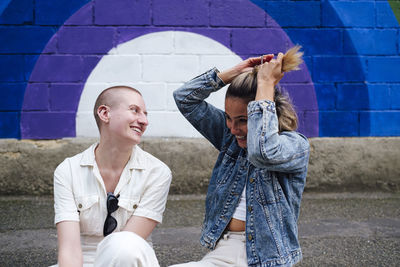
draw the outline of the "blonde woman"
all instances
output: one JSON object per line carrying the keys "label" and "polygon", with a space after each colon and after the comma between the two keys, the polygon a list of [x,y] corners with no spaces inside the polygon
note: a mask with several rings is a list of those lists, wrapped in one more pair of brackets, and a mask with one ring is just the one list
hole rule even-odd
{"label": "blonde woman", "polygon": [[[302,255],[298,239],[297,223],[302,195],[305,184],[309,155],[309,144],[306,137],[295,131],[297,127],[297,116],[286,94],[283,94],[277,85],[286,72],[297,68],[301,61],[302,53],[298,52],[299,47],[295,47],[285,54],[279,53],[276,58],[271,54],[256,58],[249,58],[231,69],[221,72],[214,68],[186,83],[174,92],[174,97],[180,111],[193,126],[220,151],[209,184],[206,200],[206,208],[200,243],[211,250],[200,262],[191,262],[175,266],[292,266],[301,260]],[[210,94],[230,83],[225,100],[225,112],[216,108],[204,101]]]}

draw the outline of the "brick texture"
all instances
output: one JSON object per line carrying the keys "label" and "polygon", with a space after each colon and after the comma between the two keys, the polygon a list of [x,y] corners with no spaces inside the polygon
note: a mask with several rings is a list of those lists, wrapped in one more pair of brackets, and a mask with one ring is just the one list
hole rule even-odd
{"label": "brick texture", "polygon": [[[75,113],[71,112],[22,112],[21,117],[21,137],[25,139],[55,139],[65,137],[74,137],[75,121]],[[63,126],[60,130],[60,121],[62,121]]]}
{"label": "brick texture", "polygon": [[322,1],[322,25],[328,27],[365,27],[369,28],[371,27],[375,27],[375,3],[372,1]]}
{"label": "brick texture", "polygon": [[359,134],[359,116],[358,112],[354,112],[348,111],[350,112],[336,111],[320,111],[319,116],[319,121],[329,121],[329,123],[320,124],[320,137],[337,136],[335,137],[358,136]]}
{"label": "brick texture", "polygon": [[[374,112],[368,111],[360,113],[360,118],[361,134],[371,136],[400,136],[400,111],[376,111]],[[367,132],[368,128],[369,124],[369,132]]]}
{"label": "brick texture", "polygon": [[[353,30],[348,30],[344,36],[344,53],[347,54],[377,55],[381,55],[385,56],[397,54],[397,35],[398,31],[394,29],[377,29],[373,30],[369,29],[351,29]],[[359,44],[355,48],[354,44],[359,40],[365,40]]]}
{"label": "brick texture", "polygon": [[362,62],[359,57],[343,56],[325,56],[323,57],[315,57],[313,64],[313,81],[318,82],[325,82],[329,81],[342,82],[361,82],[365,80],[365,76],[362,67]]}
{"label": "brick texture", "polygon": [[22,109],[24,111],[35,111],[39,110],[43,111],[47,111],[49,107],[48,108],[49,90],[49,85],[46,83],[35,83],[33,84],[29,84],[28,86],[29,90],[26,91],[28,101],[24,101],[24,103]]}
{"label": "brick texture", "polygon": [[[279,25],[283,27],[318,27],[321,25],[320,10],[320,1],[289,1],[286,3],[282,1],[264,1],[265,9],[269,14],[274,14],[278,17],[283,17],[285,18],[279,21]],[[301,20],[298,19],[299,15],[301,15]],[[307,14],[312,14],[312,16],[305,15]]]}
{"label": "brick texture", "polygon": [[91,0],[64,0],[50,1],[40,0],[35,2],[35,11],[34,9],[35,17],[35,24],[42,25],[61,25],[68,19],[70,15],[75,13],[78,9],[90,1]]}
{"label": "brick texture", "polygon": [[368,59],[368,80],[372,82],[395,82],[400,83],[400,55],[395,57],[372,57]]}
{"label": "brick texture", "polygon": [[23,95],[24,97],[25,88],[25,84],[23,83],[0,83],[0,109],[1,107],[0,113],[6,111],[19,111],[21,110]]}
{"label": "brick texture", "polygon": [[94,23],[97,25],[149,25],[151,21],[150,14],[150,1],[146,0],[104,0],[100,1],[95,1],[94,10]]}
{"label": "brick texture", "polygon": [[380,27],[396,27],[398,26],[398,22],[392,9],[387,1],[378,1],[374,4],[376,4],[376,12],[377,26]]}
{"label": "brick texture", "polygon": [[209,21],[208,16],[209,12],[208,1],[206,0],[171,0],[167,1],[161,0],[153,0],[153,19],[154,25],[163,25],[186,26],[204,26],[208,25]]}
{"label": "brick texture", "polygon": [[[341,40],[343,39],[342,32],[337,30],[330,29],[309,28],[305,29],[288,29],[287,32],[293,42],[302,46],[306,55],[335,55],[342,54],[342,44]],[[327,45],[321,45],[321,43],[325,44]]]}
{"label": "brick texture", "polygon": [[396,84],[398,85],[392,85],[391,88],[390,95],[391,109],[398,110],[400,110],[400,85]]}
{"label": "brick texture", "polygon": [[20,138],[20,125],[19,127],[20,112],[1,112],[0,115],[0,138]]}
{"label": "brick texture", "polygon": [[19,25],[24,24],[29,24],[33,22],[34,6],[34,0],[16,0],[10,2],[3,12],[0,17],[0,24],[15,24]]}
{"label": "brick texture", "polygon": [[91,54],[105,54],[112,48],[116,33],[116,30],[112,28],[100,27],[81,27],[77,26],[75,27],[63,27],[58,33],[58,49],[59,53],[66,54],[74,53]]}
{"label": "brick texture", "polygon": [[[28,138],[49,139],[76,136],[79,122],[88,124],[80,133],[90,134],[92,125],[91,110],[95,97],[103,88],[121,83],[136,87],[143,92],[149,111],[150,125],[146,134],[152,136],[185,136],[198,137],[199,135],[180,115],[171,96],[172,91],[186,81],[215,66],[223,70],[250,56],[283,52],[295,44],[302,45],[305,59],[300,71],[287,73],[281,82],[293,101],[299,114],[299,131],[309,136],[400,136],[400,33],[398,5],[394,2],[365,0],[318,1],[234,0],[48,0],[9,0],[0,14],[0,138]],[[223,109],[224,89],[210,97],[210,102]]]}
{"label": "brick texture", "polygon": [[23,56],[21,55],[0,55],[0,66],[2,66],[0,69],[0,81],[20,82],[25,80],[24,69],[25,61]]}
{"label": "brick texture", "polygon": [[[0,46],[0,53],[7,54],[12,54],[41,53],[44,47],[44,42],[48,40],[55,32],[52,28],[48,27],[30,26],[12,26],[6,27],[2,26],[0,29],[0,43],[7,43],[7,46]],[[25,45],[29,42],[29,46]]]}
{"label": "brick texture", "polygon": [[[266,23],[266,13],[255,5],[249,4],[249,1],[245,0],[215,0],[211,1],[210,10],[210,23],[212,26],[243,27],[263,27]],[[224,13],[227,16],[220,16]],[[231,18],[235,18],[234,20]]]}

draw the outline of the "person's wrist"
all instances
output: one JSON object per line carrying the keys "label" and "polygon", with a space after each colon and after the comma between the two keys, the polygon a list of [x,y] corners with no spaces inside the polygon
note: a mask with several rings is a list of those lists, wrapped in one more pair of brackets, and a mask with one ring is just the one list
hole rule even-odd
{"label": "person's wrist", "polygon": [[231,83],[234,78],[238,75],[237,71],[233,68],[231,69],[230,69],[223,71],[219,73],[218,74],[219,78],[226,84],[227,84]]}
{"label": "person's wrist", "polygon": [[226,73],[224,70],[223,72],[221,72],[217,73],[217,76],[226,84],[228,83]]}
{"label": "person's wrist", "polygon": [[257,91],[255,100],[269,100],[273,101],[274,99],[274,85],[273,81],[267,80],[259,80],[257,83]]}
{"label": "person's wrist", "polygon": [[274,81],[270,80],[259,79],[257,82],[257,85],[260,87],[267,88],[272,87],[273,89],[275,85]]}

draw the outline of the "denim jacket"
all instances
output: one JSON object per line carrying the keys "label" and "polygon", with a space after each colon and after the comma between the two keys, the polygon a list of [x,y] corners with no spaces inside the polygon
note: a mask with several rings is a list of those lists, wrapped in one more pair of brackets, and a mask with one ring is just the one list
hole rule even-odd
{"label": "denim jacket", "polygon": [[239,147],[235,138],[226,125],[224,112],[204,101],[211,93],[217,91],[226,84],[217,76],[218,70],[214,68],[186,83],[174,92],[174,97],[180,111],[193,126],[219,150],[219,155],[214,167],[209,184],[206,200],[206,210],[200,243],[213,250],[231,219],[238,203],[243,189],[246,184],[246,245],[247,261],[249,266],[291,266],[299,261],[302,256],[298,238],[297,222],[299,214],[300,204],[306,178],[309,155],[309,144],[306,137],[296,132],[290,131],[278,132],[278,121],[274,101],[252,101],[247,106],[248,118],[247,150]]}

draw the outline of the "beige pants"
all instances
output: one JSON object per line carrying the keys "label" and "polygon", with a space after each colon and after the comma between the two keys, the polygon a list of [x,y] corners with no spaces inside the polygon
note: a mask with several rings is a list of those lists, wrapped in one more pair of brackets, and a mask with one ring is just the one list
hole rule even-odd
{"label": "beige pants", "polygon": [[201,261],[195,262],[190,262],[182,264],[173,265],[170,267],[236,267],[247,267],[246,244],[245,232],[227,232],[218,242],[218,243],[214,250],[208,253],[203,257]]}
{"label": "beige pants", "polygon": [[115,267],[119,266],[130,267],[149,266],[160,267],[153,248],[148,243],[148,242],[136,234],[126,231],[121,232],[117,232],[109,235],[100,242],[97,248],[94,266],[97,267]]}

